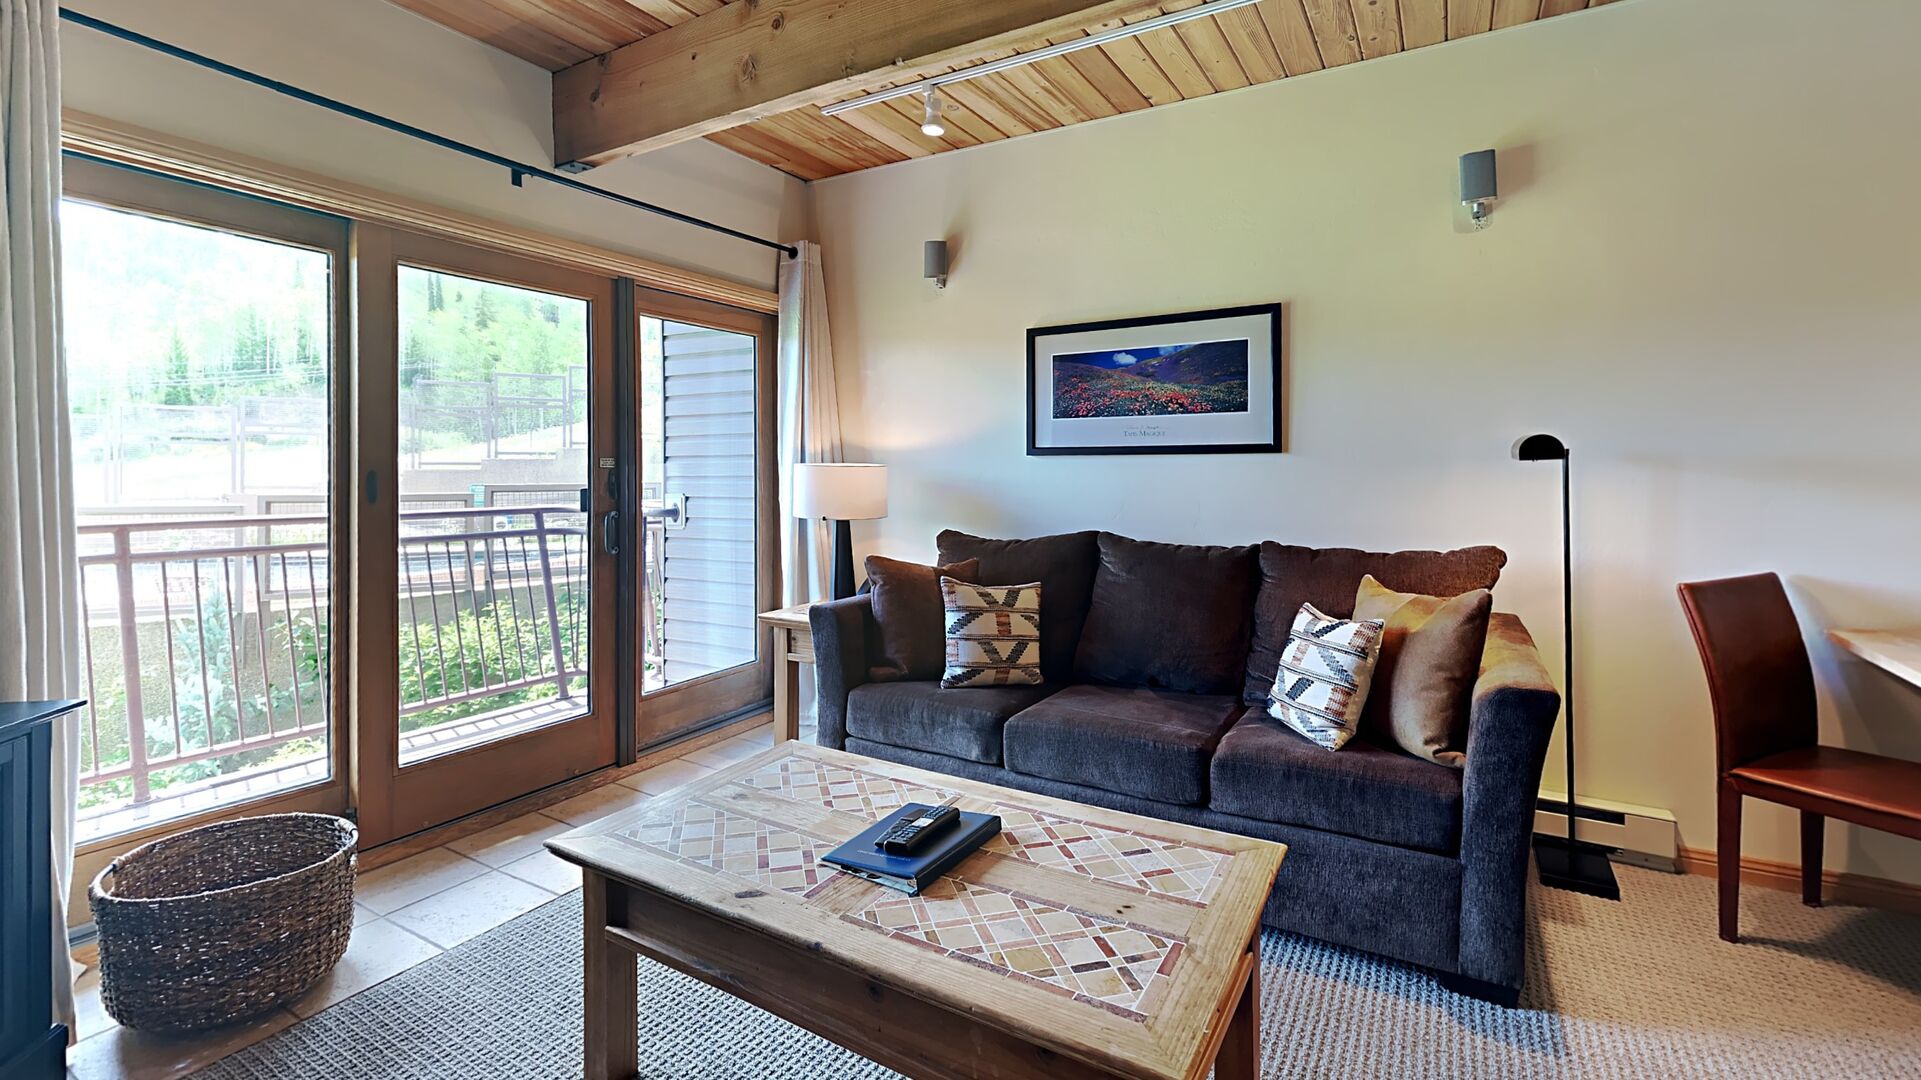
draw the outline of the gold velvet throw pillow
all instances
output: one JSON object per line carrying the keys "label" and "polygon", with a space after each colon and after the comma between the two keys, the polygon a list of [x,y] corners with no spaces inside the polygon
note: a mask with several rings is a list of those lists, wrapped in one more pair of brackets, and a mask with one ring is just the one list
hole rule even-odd
{"label": "gold velvet throw pillow", "polygon": [[1467,724],[1473,685],[1478,675],[1491,607],[1491,592],[1481,588],[1449,598],[1395,592],[1366,575],[1356,593],[1355,620],[1382,619],[1384,626],[1381,651],[1363,717],[1363,726],[1386,737],[1411,754],[1449,767],[1464,768]]}

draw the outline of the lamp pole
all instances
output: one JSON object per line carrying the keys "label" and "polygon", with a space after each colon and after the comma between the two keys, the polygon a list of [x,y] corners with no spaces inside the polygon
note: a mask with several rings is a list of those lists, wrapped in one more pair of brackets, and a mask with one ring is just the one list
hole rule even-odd
{"label": "lamp pole", "polygon": [[1618,901],[1619,887],[1605,849],[1595,845],[1583,845],[1578,838],[1578,801],[1576,791],[1576,718],[1572,596],[1571,450],[1553,435],[1535,434],[1517,441],[1512,456],[1523,461],[1558,460],[1561,467],[1563,575],[1563,640],[1564,644],[1563,695],[1566,723],[1564,739],[1566,786],[1564,809],[1567,816],[1566,839],[1537,834],[1533,847],[1540,879],[1544,885]]}
{"label": "lamp pole", "polygon": [[1567,842],[1571,860],[1577,844],[1577,805],[1575,797],[1575,716],[1576,701],[1574,679],[1572,609],[1571,482],[1570,468],[1571,450],[1564,450],[1561,459],[1564,632],[1564,674],[1566,725],[1564,745],[1566,767],[1567,809]]}

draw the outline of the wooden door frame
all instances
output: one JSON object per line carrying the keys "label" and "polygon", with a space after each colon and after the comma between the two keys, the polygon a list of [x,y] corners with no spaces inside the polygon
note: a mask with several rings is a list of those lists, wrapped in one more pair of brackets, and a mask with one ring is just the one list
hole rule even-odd
{"label": "wooden door frame", "polygon": [[[777,606],[781,594],[778,523],[778,471],[774,464],[775,424],[776,321],[773,315],[643,287],[634,288],[634,318],[647,317],[699,325],[752,337],[755,341],[755,498],[755,605],[758,612]],[[757,657],[753,662],[690,679],[640,696],[635,719],[637,752],[678,739],[708,723],[771,700],[774,660],[768,632],[756,623],[753,629]],[[627,654],[636,673],[642,671],[641,635],[635,634]],[[635,421],[640,418],[641,379],[634,378]],[[633,600],[637,612],[645,599],[645,588],[635,588]],[[659,732],[650,738],[643,733],[643,726]],[[636,461],[639,431],[636,424]]]}
{"label": "wooden door frame", "polygon": [[88,882],[118,856],[150,840],[204,824],[242,816],[285,812],[346,813],[350,802],[349,680],[347,676],[352,653],[350,511],[352,386],[349,221],[319,212],[280,204],[121,164],[68,152],[64,162],[64,198],[131,213],[326,252],[330,255],[329,442],[329,641],[328,645],[329,777],[258,798],[168,819],[77,845],[67,916],[70,926],[90,922],[85,899]]}
{"label": "wooden door frame", "polygon": [[[617,504],[602,481],[598,451],[614,430],[615,288],[611,278],[434,237],[361,224],[354,229],[356,384],[361,405],[355,435],[355,611],[358,632],[353,673],[353,791],[364,847],[384,843],[615,763],[617,715],[615,617],[620,594],[610,560],[597,555],[596,530]],[[399,674],[392,645],[398,625],[398,269],[402,264],[589,301],[589,471],[579,479],[590,492],[587,537],[589,560],[589,696],[586,717],[539,727],[471,748],[401,767],[398,742]]]}
{"label": "wooden door frame", "polygon": [[[397,626],[396,545],[369,541],[369,529],[397,530],[394,466],[397,462],[397,264],[426,265],[467,276],[543,288],[539,279],[599,278],[604,269],[510,254],[291,205],[115,161],[68,153],[66,196],[108,207],[330,252],[332,321],[330,388],[330,779],[248,802],[175,819],[81,845],[75,881],[83,882],[114,857],[152,838],[211,821],[247,814],[294,811],[354,814],[362,826],[364,847],[405,834],[392,800],[394,776],[378,778],[371,762],[397,757],[397,726],[357,722],[397,709],[398,687],[391,654],[363,656],[362,639],[384,644]],[[595,333],[614,350],[616,407],[633,408],[633,443],[620,449],[618,460],[638,462],[638,380],[633,369],[637,318],[643,315],[747,334],[756,338],[756,605],[763,610],[779,604],[778,496],[774,449],[775,321],[766,313],[611,279],[612,301],[596,305]],[[743,665],[641,695],[638,633],[623,634],[596,687],[617,709],[613,762],[628,762],[705,724],[768,700],[774,666],[765,633],[757,630],[753,674],[742,680]],[[639,467],[627,470],[617,500],[593,476],[594,521],[619,506],[622,553],[637,554]],[[617,574],[611,583],[594,582],[594,593],[609,608],[638,610],[644,595]],[[666,734],[638,743],[641,710],[664,719]],[[379,473],[380,499],[366,503],[368,471]],[[593,652],[616,647],[615,633],[598,632]],[[712,684],[730,681],[746,684],[717,695]],[[614,671],[617,655],[633,660],[631,671]],[[439,260],[422,255],[432,245],[447,256]],[[627,708],[617,705],[620,693],[631,694]]]}

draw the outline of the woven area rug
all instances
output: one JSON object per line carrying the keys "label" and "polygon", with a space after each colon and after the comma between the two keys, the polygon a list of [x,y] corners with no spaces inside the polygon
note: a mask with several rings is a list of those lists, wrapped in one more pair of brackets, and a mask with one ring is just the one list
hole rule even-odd
{"label": "woven area rug", "polygon": [[[1622,868],[1622,904],[1537,888],[1531,898],[1531,973],[1521,1009],[1505,1010],[1448,993],[1417,969],[1271,930],[1263,937],[1263,1070],[1268,1077],[1832,1077],[1921,1078],[1921,918],[1848,907],[1805,909],[1789,894],[1752,889],[1744,892],[1744,944],[1727,946],[1715,937],[1712,881]],[[261,1080],[299,1077],[539,1080],[580,1076],[578,891],[480,936],[201,1071],[203,1080]],[[642,1074],[661,1078],[869,1078],[895,1075],[812,1035],[679,974],[641,962]]]}

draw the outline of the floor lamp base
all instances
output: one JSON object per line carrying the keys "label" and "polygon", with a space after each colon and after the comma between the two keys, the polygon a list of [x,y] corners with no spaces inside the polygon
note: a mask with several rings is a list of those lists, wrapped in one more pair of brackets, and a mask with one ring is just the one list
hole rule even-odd
{"label": "floor lamp base", "polygon": [[1567,838],[1538,835],[1534,838],[1533,849],[1541,884],[1548,887],[1580,893],[1614,901],[1620,900],[1620,890],[1605,848],[1582,842],[1571,844]]}

